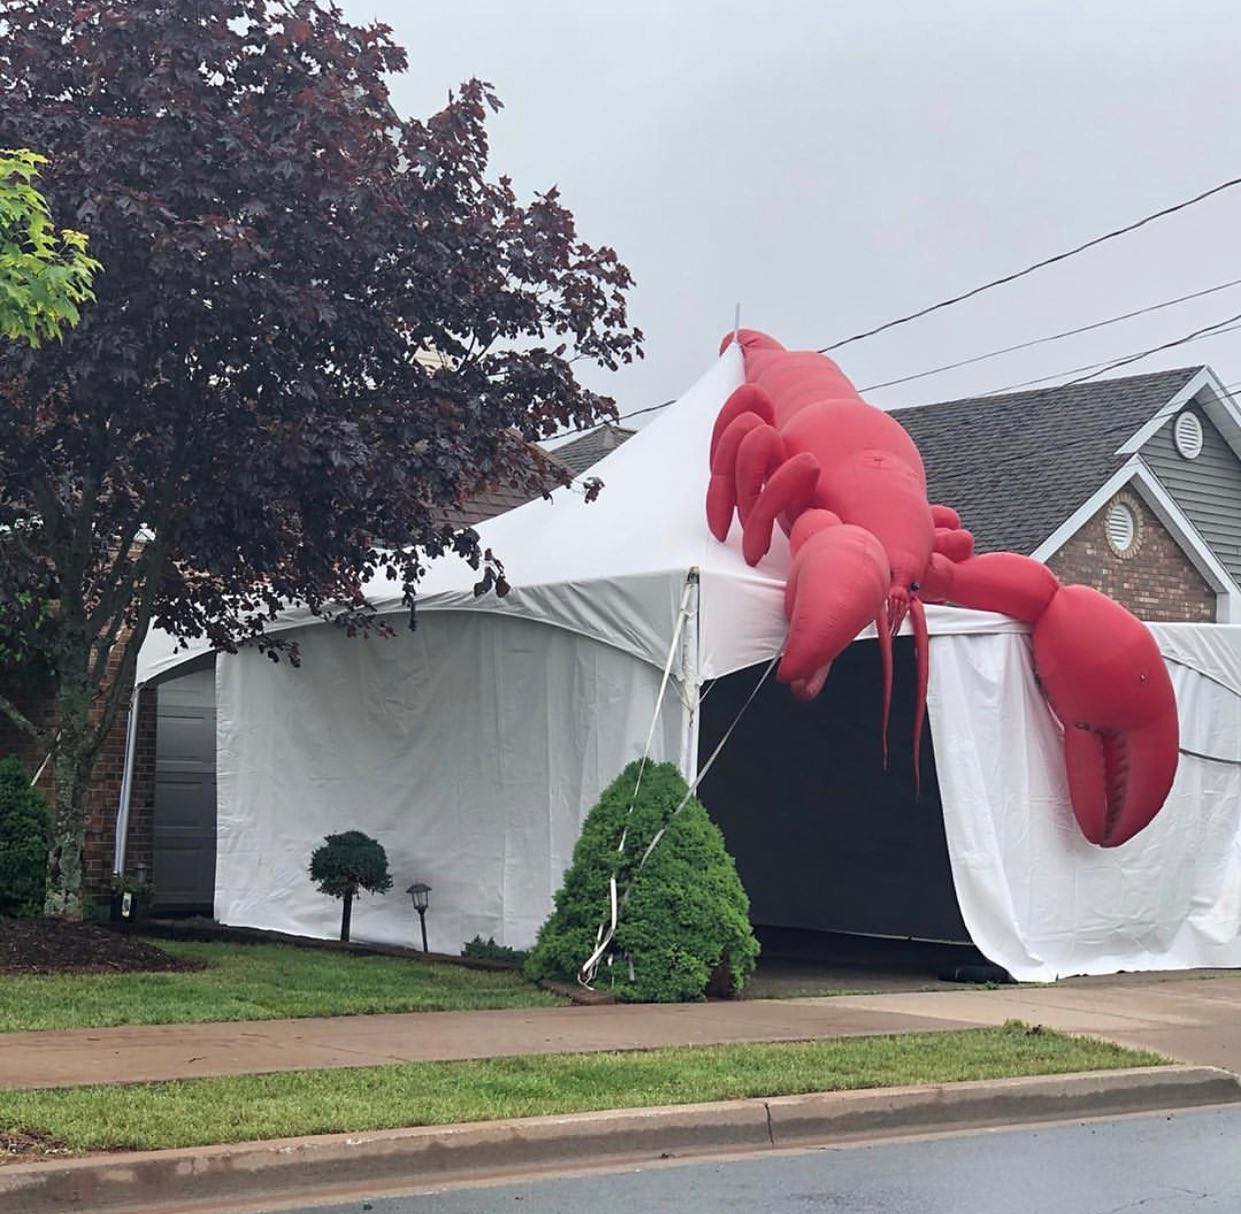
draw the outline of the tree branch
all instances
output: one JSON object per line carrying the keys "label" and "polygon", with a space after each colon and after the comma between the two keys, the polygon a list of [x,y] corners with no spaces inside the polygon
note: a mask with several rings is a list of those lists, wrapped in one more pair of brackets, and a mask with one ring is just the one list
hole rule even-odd
{"label": "tree branch", "polygon": [[50,734],[36,725],[7,697],[0,695],[0,710],[22,731],[43,745],[48,745]]}
{"label": "tree branch", "polygon": [[[104,623],[126,607],[133,595],[133,586],[139,562],[132,559],[132,548],[141,525],[140,516],[136,513],[131,523],[121,537],[116,555],[109,568],[96,583],[97,605],[88,616],[89,626],[94,633],[102,630]],[[127,586],[123,571],[127,564],[132,565]]]}
{"label": "tree branch", "polygon": [[123,653],[112,682],[104,693],[104,706],[98,722],[88,735],[86,750],[93,757],[111,730],[122,700],[132,694],[130,688],[135,672],[138,653],[150,624],[155,602],[167,559],[167,541],[158,535],[144,550],[142,559],[150,561],[131,632],[125,643]]}

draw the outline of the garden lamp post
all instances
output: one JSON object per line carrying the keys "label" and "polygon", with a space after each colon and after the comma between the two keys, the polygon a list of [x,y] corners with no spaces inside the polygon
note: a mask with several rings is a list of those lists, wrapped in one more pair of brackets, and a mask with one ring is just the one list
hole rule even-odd
{"label": "garden lamp post", "polygon": [[406,889],[411,898],[415,909],[419,917],[421,929],[422,943],[424,953],[429,951],[428,946],[425,919],[425,915],[428,908],[431,887],[423,882],[415,882]]}

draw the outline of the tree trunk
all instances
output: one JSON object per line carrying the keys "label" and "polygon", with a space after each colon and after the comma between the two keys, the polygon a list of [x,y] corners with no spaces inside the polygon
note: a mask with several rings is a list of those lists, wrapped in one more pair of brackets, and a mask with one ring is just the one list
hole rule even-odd
{"label": "tree trunk", "polygon": [[353,895],[352,893],[346,893],[343,898],[342,917],[340,940],[343,942],[348,942],[350,938],[351,910]]}
{"label": "tree trunk", "polygon": [[82,865],[86,825],[86,806],[94,757],[91,751],[90,726],[91,688],[84,671],[76,676],[68,670],[61,675],[57,698],[60,736],[54,763],[55,783],[55,811],[48,865],[44,910],[46,914],[81,919],[84,910]]}

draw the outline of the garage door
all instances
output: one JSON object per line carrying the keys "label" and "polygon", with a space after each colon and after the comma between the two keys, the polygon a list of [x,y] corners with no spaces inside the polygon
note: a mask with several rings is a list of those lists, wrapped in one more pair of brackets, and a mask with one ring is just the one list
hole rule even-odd
{"label": "garage door", "polygon": [[158,687],[158,721],[154,817],[153,860],[154,904],[161,911],[212,913],[216,848],[216,722],[214,669],[204,669],[164,683]]}

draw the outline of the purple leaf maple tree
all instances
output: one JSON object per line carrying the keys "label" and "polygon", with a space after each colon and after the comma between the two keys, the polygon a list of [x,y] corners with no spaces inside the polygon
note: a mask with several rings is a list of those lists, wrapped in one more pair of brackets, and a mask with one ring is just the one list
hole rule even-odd
{"label": "purple leaf maple tree", "polygon": [[543,493],[562,472],[528,443],[614,414],[613,406],[574,379],[576,359],[612,368],[640,356],[642,336],[626,315],[631,276],[612,249],[584,243],[555,188],[523,202],[507,178],[489,173],[486,118],[500,103],[487,83],[469,80],[428,120],[396,114],[385,82],[407,62],[385,25],[353,25],[327,0],[0,0],[0,148],[31,148],[49,158],[40,183],[56,215],[87,234],[102,268],[77,328],[37,349],[16,341],[0,345],[0,653],[37,650],[56,687],[55,727],[32,720],[14,695],[0,697],[0,711],[55,752],[56,815],[46,910],[81,914],[85,806],[93,765],[131,683],[139,640],[152,624],[230,653],[248,642],[279,652],[263,623],[290,600],[353,631],[373,628],[362,593],[365,579],[382,569],[399,579],[411,601],[426,559],[453,549],[482,569],[481,587],[503,589],[502,553],[481,552],[477,535],[449,524],[450,510],[484,486],[503,484]]}

